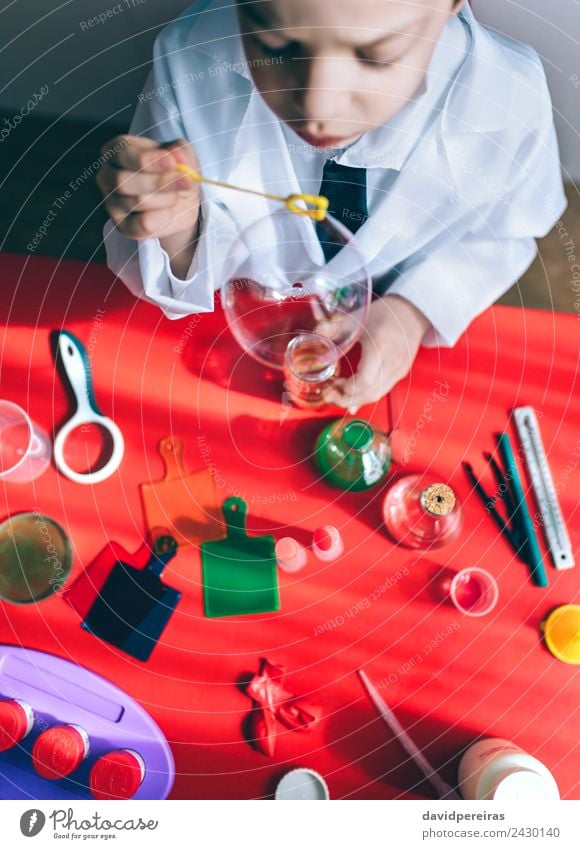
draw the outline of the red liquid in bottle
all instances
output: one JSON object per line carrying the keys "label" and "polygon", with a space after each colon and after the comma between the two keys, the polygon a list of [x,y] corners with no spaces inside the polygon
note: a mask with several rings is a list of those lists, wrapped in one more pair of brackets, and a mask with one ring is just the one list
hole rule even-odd
{"label": "red liquid in bottle", "polygon": [[111,752],[97,760],[91,770],[89,781],[90,790],[94,798],[100,800],[129,799],[133,797],[141,785],[145,775],[145,764],[141,756],[133,750],[125,749]]}
{"label": "red liquid in bottle", "polygon": [[49,728],[38,737],[33,746],[32,757],[34,767],[39,774],[46,779],[56,780],[73,773],[87,756],[90,748],[88,735],[83,729],[75,725],[63,725]]}
{"label": "red liquid in bottle", "polygon": [[24,702],[17,700],[0,701],[0,752],[6,751],[15,746],[30,732],[34,722],[34,715],[31,707]]}

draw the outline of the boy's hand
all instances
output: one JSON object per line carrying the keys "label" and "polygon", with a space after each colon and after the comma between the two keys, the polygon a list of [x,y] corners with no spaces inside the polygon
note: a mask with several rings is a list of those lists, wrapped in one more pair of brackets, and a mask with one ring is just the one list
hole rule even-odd
{"label": "boy's hand", "polygon": [[187,176],[175,171],[176,164],[182,162],[198,171],[199,165],[194,149],[187,141],[179,140],[163,146],[147,138],[127,135],[114,138],[103,147],[102,154],[113,148],[120,148],[100,169],[97,175],[97,183],[104,196],[106,209],[117,228],[123,235],[131,239],[159,238],[177,242],[176,247],[191,243],[197,232],[199,208],[199,185]]}
{"label": "boy's hand", "polygon": [[366,326],[361,339],[362,352],[357,372],[350,378],[338,378],[326,396],[327,401],[348,409],[349,413],[355,413],[361,405],[377,401],[392,389],[394,385],[407,374],[412,365],[423,337],[430,324],[424,315],[409,301],[398,295],[387,295],[372,302]]}

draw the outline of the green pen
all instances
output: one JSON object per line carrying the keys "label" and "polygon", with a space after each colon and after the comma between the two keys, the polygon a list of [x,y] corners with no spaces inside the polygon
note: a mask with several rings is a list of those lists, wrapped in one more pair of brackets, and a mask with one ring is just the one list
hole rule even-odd
{"label": "green pen", "polygon": [[533,581],[538,587],[548,587],[547,575],[542,561],[542,557],[530,514],[527,506],[520,477],[518,472],[511,442],[507,433],[500,433],[498,437],[498,445],[507,473],[505,478],[510,481],[515,503],[515,511],[513,519],[526,540],[526,551]]}

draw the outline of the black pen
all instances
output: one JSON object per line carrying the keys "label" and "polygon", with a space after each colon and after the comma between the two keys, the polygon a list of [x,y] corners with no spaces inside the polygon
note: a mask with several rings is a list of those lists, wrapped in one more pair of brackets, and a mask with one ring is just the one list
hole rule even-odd
{"label": "black pen", "polygon": [[497,481],[500,495],[506,507],[512,535],[517,539],[519,548],[525,545],[525,539],[517,525],[517,513],[516,506],[508,480],[504,472],[495,458],[490,452],[484,452],[484,457],[491,467]]}
{"label": "black pen", "polygon": [[516,553],[519,554],[523,544],[506,523],[494,504],[494,499],[489,496],[477,478],[470,463],[463,461],[463,466],[466,473],[475,490],[500,529]]}

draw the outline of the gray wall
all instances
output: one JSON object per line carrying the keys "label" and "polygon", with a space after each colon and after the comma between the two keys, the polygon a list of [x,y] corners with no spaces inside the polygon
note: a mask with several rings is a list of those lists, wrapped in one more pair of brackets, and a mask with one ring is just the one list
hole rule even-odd
{"label": "gray wall", "polygon": [[[4,48],[0,54],[0,109],[5,112],[17,112],[29,98],[48,85],[48,91],[35,108],[37,114],[57,115],[67,113],[74,117],[99,121],[114,118],[128,123],[148,70],[153,40],[161,27],[191,4],[186,0],[41,0],[14,0],[0,15],[0,43]],[[91,26],[89,21],[99,15],[109,13],[105,20]]]}
{"label": "gray wall", "polygon": [[580,0],[473,0],[472,4],[479,20],[502,33],[534,46],[543,61],[552,97],[564,171],[566,178],[580,180]]}
{"label": "gray wall", "polygon": [[[15,113],[36,93],[36,114],[58,115],[66,112],[73,116],[99,121],[112,118],[122,123],[128,123],[147,70],[153,40],[160,27],[190,4],[185,0],[65,0],[14,0],[0,12],[1,41],[0,66],[0,110],[8,114]],[[580,178],[580,0],[519,0],[474,0],[473,5],[480,20],[499,30],[534,45],[544,61],[553,97],[564,168],[568,176]],[[88,21],[98,15],[108,14],[104,22],[89,26]]]}

